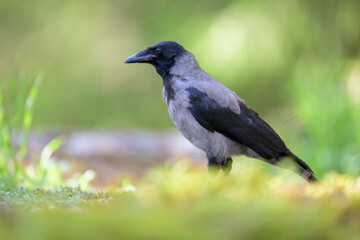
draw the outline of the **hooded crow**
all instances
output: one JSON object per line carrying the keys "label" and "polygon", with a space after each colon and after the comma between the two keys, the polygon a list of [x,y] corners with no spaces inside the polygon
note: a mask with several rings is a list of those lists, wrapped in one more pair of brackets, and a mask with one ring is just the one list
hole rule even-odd
{"label": "hooded crow", "polygon": [[175,125],[187,140],[207,154],[209,170],[218,172],[221,168],[225,175],[231,171],[233,155],[245,155],[252,158],[260,159],[270,164],[277,165],[285,159],[289,159],[295,166],[295,171],[310,183],[316,180],[310,167],[303,161],[291,152],[275,131],[254,111],[247,106],[243,100],[225,86],[216,80],[200,68],[194,56],[177,43],[172,41],[163,41],[151,46],[144,50],[127,58],[124,63],[148,63],[154,66],[157,72],[163,78],[163,99],[167,104],[169,114]]}

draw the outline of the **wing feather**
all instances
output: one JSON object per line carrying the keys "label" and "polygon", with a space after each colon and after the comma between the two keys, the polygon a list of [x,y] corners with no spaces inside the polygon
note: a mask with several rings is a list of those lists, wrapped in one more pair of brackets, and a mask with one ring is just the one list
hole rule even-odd
{"label": "wing feather", "polygon": [[239,101],[240,113],[235,113],[228,107],[221,106],[218,102],[211,98],[206,93],[192,87],[186,89],[189,93],[189,97],[190,103],[189,110],[199,124],[203,127],[212,132],[216,131],[239,143],[248,147],[266,159],[272,159],[281,156],[290,152],[282,140],[274,130],[252,110],[246,106],[243,102]]}

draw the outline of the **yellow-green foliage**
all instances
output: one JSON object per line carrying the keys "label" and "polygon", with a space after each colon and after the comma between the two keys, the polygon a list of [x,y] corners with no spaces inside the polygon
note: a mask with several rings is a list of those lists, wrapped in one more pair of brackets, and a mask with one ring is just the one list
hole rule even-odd
{"label": "yellow-green foliage", "polygon": [[[306,183],[299,177],[285,170],[279,175],[272,175],[259,164],[252,165],[236,163],[235,168],[230,176],[210,176],[205,169],[191,169],[185,160],[172,167],[152,170],[146,177],[134,184],[136,189],[128,185],[120,189],[112,188],[106,194],[85,193],[75,189],[65,189],[47,192],[24,192],[25,198],[21,194],[10,196],[0,192],[0,202],[3,210],[0,210],[0,232],[4,239],[357,239],[360,235],[360,180],[342,175],[330,174],[318,183],[311,185]],[[10,201],[14,205],[9,207]]]}
{"label": "yellow-green foliage", "polygon": [[[43,1],[3,0],[0,4],[0,27],[1,31],[0,60],[0,85],[11,75],[14,59],[18,62],[19,68],[31,75],[37,73],[39,69],[44,69],[46,80],[43,84],[34,120],[35,125],[40,126],[59,125],[85,127],[135,127],[164,129],[173,126],[161,97],[162,80],[150,66],[138,65],[130,66],[123,64],[124,59],[137,51],[162,40],[173,40],[179,42],[195,55],[203,69],[237,93],[262,116],[269,115],[275,119],[274,123],[280,122],[278,116],[274,111],[279,107],[285,107],[294,101],[292,89],[287,89],[292,83],[293,71],[301,58],[310,58],[317,63],[326,63],[334,59],[345,61],[359,58],[360,46],[360,7],[359,0],[279,0],[275,1],[259,0],[191,0],[173,1],[155,0],[151,1],[137,0],[104,0],[84,1],[62,0]],[[322,79],[308,78],[317,81]],[[329,87],[325,84],[324,89]]]}

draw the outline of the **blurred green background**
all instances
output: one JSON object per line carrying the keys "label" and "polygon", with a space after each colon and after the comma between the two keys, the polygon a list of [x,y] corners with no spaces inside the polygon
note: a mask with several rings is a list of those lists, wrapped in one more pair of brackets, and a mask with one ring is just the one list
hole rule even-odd
{"label": "blurred green background", "polygon": [[15,68],[33,77],[41,70],[44,76],[35,111],[34,124],[38,129],[57,127],[68,129],[84,129],[96,127],[113,129],[144,128],[159,130],[173,127],[162,98],[162,81],[150,65],[123,65],[125,58],[159,41],[166,40],[177,41],[194,54],[203,69],[233,90],[278,131],[292,150],[307,161],[319,175],[332,170],[354,174],[360,174],[360,2],[356,0],[335,0],[321,1],[299,0],[262,1],[258,0],[194,1],[135,0],[69,1],[12,0],[0,2],[0,87],[7,87]]}

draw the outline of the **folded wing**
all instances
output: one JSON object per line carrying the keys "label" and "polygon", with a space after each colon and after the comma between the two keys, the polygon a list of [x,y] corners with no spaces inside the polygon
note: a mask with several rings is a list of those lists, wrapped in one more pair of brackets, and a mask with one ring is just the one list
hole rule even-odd
{"label": "folded wing", "polygon": [[190,103],[189,110],[200,125],[212,132],[216,131],[239,143],[248,147],[266,159],[272,159],[281,156],[289,155],[289,151],[283,141],[269,125],[258,116],[258,114],[246,106],[243,102],[239,101],[240,113],[235,113],[227,106],[221,106],[218,102],[211,98],[206,93],[192,87],[186,89],[189,93],[189,97]]}

